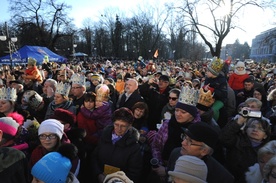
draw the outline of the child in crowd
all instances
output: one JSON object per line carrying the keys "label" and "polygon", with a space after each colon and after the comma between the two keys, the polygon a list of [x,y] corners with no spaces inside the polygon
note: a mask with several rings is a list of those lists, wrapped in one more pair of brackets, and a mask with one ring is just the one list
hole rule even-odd
{"label": "child in crowd", "polygon": [[212,108],[214,112],[214,119],[217,121],[219,118],[219,113],[221,108],[223,108],[226,102],[227,96],[227,80],[225,76],[223,76],[221,72],[224,64],[222,60],[216,57],[214,57],[207,67],[206,76],[205,82],[203,88],[205,91],[206,93],[209,89],[213,94],[214,99],[215,97],[215,102],[212,107]]}

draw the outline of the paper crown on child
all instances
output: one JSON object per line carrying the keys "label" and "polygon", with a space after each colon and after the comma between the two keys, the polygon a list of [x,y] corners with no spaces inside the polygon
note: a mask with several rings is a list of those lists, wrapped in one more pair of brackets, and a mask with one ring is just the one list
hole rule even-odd
{"label": "paper crown on child", "polygon": [[101,84],[97,86],[96,89],[96,100],[99,101],[106,101],[109,97],[110,90],[108,86],[105,84]]}
{"label": "paper crown on child", "polygon": [[28,65],[34,65],[32,66],[36,65],[36,61],[37,63],[36,59],[30,57],[29,59],[28,57]]}
{"label": "paper crown on child", "polygon": [[188,86],[183,86],[181,90],[180,96],[179,97],[179,101],[177,102],[183,103],[189,105],[196,106],[199,96],[199,91],[193,88],[191,88]]}
{"label": "paper crown on child", "polygon": [[57,82],[56,93],[59,93],[60,94],[68,97],[71,87],[69,83],[65,83],[59,82],[58,84]]}
{"label": "paper crown on child", "polygon": [[9,100],[15,102],[17,99],[16,89],[12,88],[9,88],[3,87],[1,88],[0,89],[0,100]]}
{"label": "paper crown on child", "polygon": [[222,61],[220,58],[214,57],[210,63],[209,63],[207,67],[208,69],[213,75],[218,76],[224,65],[223,59]]}
{"label": "paper crown on child", "polygon": [[23,94],[23,98],[24,102],[28,103],[28,104],[32,109],[36,109],[40,106],[43,101],[43,97],[40,96],[36,91],[32,90],[28,90]]}
{"label": "paper crown on child", "polygon": [[212,106],[215,101],[215,98],[214,100],[213,95],[211,91],[209,89],[206,93],[203,89],[204,88],[200,88],[199,93],[199,97],[198,102],[196,106],[199,109],[204,111],[208,111],[211,106]]}
{"label": "paper crown on child", "polygon": [[75,73],[75,75],[74,73],[71,77],[71,80],[72,84],[76,84],[80,85],[85,86],[86,80],[84,75],[80,75]]}

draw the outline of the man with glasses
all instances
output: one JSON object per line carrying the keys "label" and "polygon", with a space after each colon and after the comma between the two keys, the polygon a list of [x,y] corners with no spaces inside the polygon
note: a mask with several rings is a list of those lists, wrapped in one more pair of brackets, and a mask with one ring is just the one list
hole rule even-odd
{"label": "man with glasses", "polygon": [[216,160],[211,156],[217,146],[218,138],[218,134],[215,129],[209,125],[203,122],[199,122],[191,125],[187,128],[181,136],[182,140],[182,147],[176,148],[172,151],[168,164],[167,171],[173,171],[175,164],[176,160],[182,155],[189,155],[197,157],[203,160],[207,166],[208,170],[207,178],[207,182],[234,183],[234,177]]}

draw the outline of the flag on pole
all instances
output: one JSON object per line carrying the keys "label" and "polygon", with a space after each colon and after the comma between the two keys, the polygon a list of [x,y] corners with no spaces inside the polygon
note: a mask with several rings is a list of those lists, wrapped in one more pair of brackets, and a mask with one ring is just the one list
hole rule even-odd
{"label": "flag on pole", "polygon": [[158,49],[157,49],[154,54],[154,58],[157,58],[158,56]]}

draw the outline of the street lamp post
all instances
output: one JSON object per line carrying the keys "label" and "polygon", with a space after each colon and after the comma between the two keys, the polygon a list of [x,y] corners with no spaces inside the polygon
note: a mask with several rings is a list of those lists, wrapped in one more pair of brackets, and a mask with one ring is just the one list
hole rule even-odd
{"label": "street lamp post", "polygon": [[16,41],[17,43],[17,37],[10,37],[9,32],[8,26],[6,21],[5,23],[5,33],[3,30],[3,35],[0,36],[0,40],[3,41],[8,41],[8,46],[10,57],[10,61],[11,67],[12,69],[12,57],[13,51],[12,46]]}
{"label": "street lamp post", "polygon": [[73,45],[73,60],[75,61],[76,60],[75,49],[77,46],[77,44],[75,42]]}

